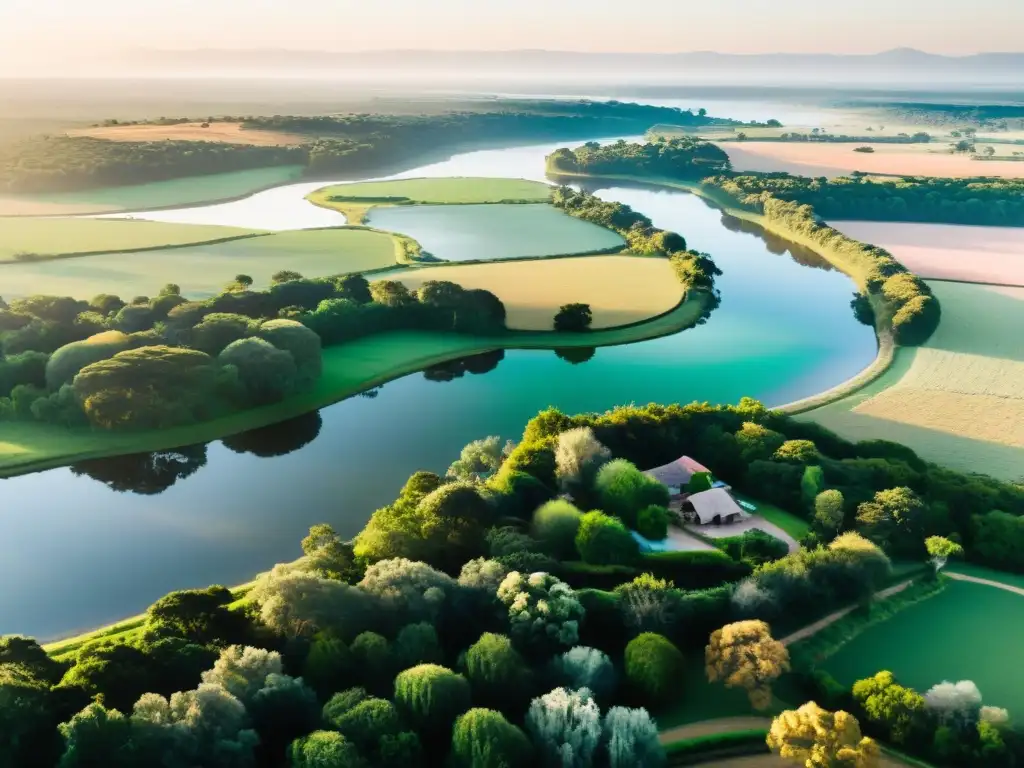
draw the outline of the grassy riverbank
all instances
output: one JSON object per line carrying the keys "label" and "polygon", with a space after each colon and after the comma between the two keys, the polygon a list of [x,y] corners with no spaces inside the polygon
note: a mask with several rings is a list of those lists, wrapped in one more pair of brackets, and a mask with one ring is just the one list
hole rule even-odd
{"label": "grassy riverbank", "polygon": [[499,349],[543,349],[608,346],[635,342],[672,334],[696,324],[706,309],[708,296],[696,292],[669,312],[641,323],[583,333],[535,331],[510,332],[490,337],[410,331],[379,334],[323,350],[323,374],[312,390],[273,405],[247,410],[197,424],[165,430],[123,433],[76,430],[34,422],[5,422],[0,440],[0,478],[56,467],[88,459],[131,453],[161,450],[215,440],[298,416],[399,377],[446,361]]}
{"label": "grassy riverbank", "polygon": [[183,224],[147,221],[101,219],[0,217],[0,263],[12,261],[29,261],[104,253],[141,251],[224,242],[261,234],[263,231],[228,226]]}
{"label": "grassy riverbank", "polygon": [[316,205],[343,213],[350,224],[364,224],[368,213],[372,208],[409,205],[452,205],[516,203],[544,203],[550,200],[550,187],[544,183],[523,180],[468,177],[446,177],[442,178],[419,178],[377,182],[363,182],[325,187],[310,194],[305,198]]}

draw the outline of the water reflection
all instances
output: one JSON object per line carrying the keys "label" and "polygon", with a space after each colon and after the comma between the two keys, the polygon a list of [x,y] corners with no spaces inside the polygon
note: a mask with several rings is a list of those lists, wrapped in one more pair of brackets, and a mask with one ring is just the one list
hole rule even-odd
{"label": "water reflection", "polygon": [[448,382],[464,376],[467,372],[476,375],[484,374],[494,370],[505,356],[505,351],[500,349],[489,352],[465,357],[428,367],[423,372],[424,378],[430,381],[439,382]]}
{"label": "water reflection", "polygon": [[592,359],[596,353],[596,348],[592,347],[577,347],[573,348],[556,348],[554,351],[557,357],[574,365],[582,364]]}
{"label": "water reflection", "polygon": [[207,464],[207,444],[201,444],[178,448],[173,450],[133,454],[108,458],[83,461],[70,466],[70,470],[76,476],[89,477],[120,493],[130,492],[142,495],[155,495],[164,492],[179,480],[187,478]]}
{"label": "water reflection", "polygon": [[265,458],[282,456],[297,450],[311,443],[319,436],[322,426],[322,419],[318,410],[286,421],[235,435],[222,440],[223,445],[235,453],[246,453]]}
{"label": "water reflection", "polygon": [[836,271],[835,267],[826,259],[808,247],[793,242],[771,232],[757,224],[734,216],[722,211],[722,225],[730,231],[747,233],[757,237],[764,242],[768,251],[775,255],[790,255],[794,261],[801,265],[827,271]]}

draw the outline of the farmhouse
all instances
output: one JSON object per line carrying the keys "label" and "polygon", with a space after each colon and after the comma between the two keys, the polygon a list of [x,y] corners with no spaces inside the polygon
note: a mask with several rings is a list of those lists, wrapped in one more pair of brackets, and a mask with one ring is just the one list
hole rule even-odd
{"label": "farmhouse", "polygon": [[[680,500],[688,494],[687,487],[693,475],[700,473],[705,473],[710,476],[711,471],[693,458],[686,456],[682,456],[674,461],[662,466],[648,470],[644,473],[660,482],[668,488],[672,500]],[[728,489],[728,485],[713,480],[712,487]]]}
{"label": "farmhouse", "polygon": [[743,510],[736,501],[724,487],[718,487],[690,495],[682,502],[681,513],[684,520],[696,522],[702,525],[735,523],[749,518],[750,514]]}

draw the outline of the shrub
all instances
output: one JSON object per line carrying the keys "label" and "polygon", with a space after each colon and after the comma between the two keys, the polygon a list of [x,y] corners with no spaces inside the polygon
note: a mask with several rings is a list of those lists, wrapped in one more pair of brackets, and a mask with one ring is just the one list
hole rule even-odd
{"label": "shrub", "polygon": [[649,541],[661,541],[667,537],[670,514],[667,508],[657,505],[651,505],[641,509],[637,517],[637,531]]}
{"label": "shrub", "polygon": [[594,694],[595,698],[606,700],[611,697],[616,688],[618,675],[613,664],[607,654],[594,648],[577,646],[558,657],[554,663],[557,676],[562,684],[570,690],[586,688]]}
{"label": "shrub", "polygon": [[293,768],[364,768],[365,764],[356,747],[345,739],[342,734],[331,731],[316,731],[293,741],[288,750],[289,765]]}
{"label": "shrub", "polygon": [[512,713],[526,702],[532,683],[533,673],[513,646],[509,638],[500,634],[485,633],[465,652],[465,674],[472,688],[474,700],[489,707]]}
{"label": "shrub", "polygon": [[470,708],[470,688],[465,678],[444,667],[432,664],[424,664],[401,672],[395,679],[394,700],[400,711],[421,734],[432,733],[440,738],[439,734],[444,734],[446,739],[457,716]]}
{"label": "shrub", "polygon": [[683,551],[649,552],[643,554],[638,567],[653,574],[655,577],[672,581],[679,589],[703,589],[741,580],[751,573],[751,568],[748,564],[737,562],[723,552],[715,550]]}
{"label": "shrub", "polygon": [[662,705],[672,700],[680,694],[680,683],[684,662],[682,654],[668,639],[658,634],[646,632],[633,639],[627,646],[625,652],[625,673],[628,683],[648,705]]}
{"label": "shrub", "polygon": [[640,510],[652,505],[667,507],[669,502],[668,489],[658,481],[644,474],[631,463],[622,459],[616,459],[602,466],[597,475],[595,486],[603,510],[618,517],[628,526],[635,527],[637,523],[637,516]]}
{"label": "shrub", "polygon": [[592,312],[589,304],[577,303],[571,303],[560,307],[554,318],[554,330],[565,332],[582,332],[588,330],[592,322]]}
{"label": "shrub", "polygon": [[402,729],[397,709],[393,703],[384,699],[368,697],[345,712],[337,715],[331,719],[331,726],[364,752],[372,752],[382,736],[398,734]]}
{"label": "shrub", "polygon": [[[70,383],[81,369],[92,363],[107,359],[130,347],[131,341],[127,335],[119,331],[107,331],[92,336],[82,341],[73,342],[57,349],[46,363],[45,385],[52,390],[59,389],[63,384]],[[0,384],[0,392],[4,391]]]}
{"label": "shrub", "polygon": [[635,561],[639,553],[638,544],[620,520],[594,510],[582,516],[575,542],[577,550],[584,561],[591,564],[602,565],[628,564]]}
{"label": "shrub", "polygon": [[522,731],[510,723],[499,713],[489,709],[475,708],[458,717],[452,735],[452,757],[455,765],[471,768],[524,768],[532,764],[532,746]]}
{"label": "shrub", "polygon": [[532,524],[532,534],[552,556],[561,559],[571,559],[577,550],[575,544],[582,517],[582,513],[568,501],[558,499],[546,503],[535,511]]}
{"label": "shrub", "polygon": [[554,648],[574,645],[578,639],[579,624],[585,614],[573,590],[566,584],[547,573],[533,573],[527,576],[517,572],[510,572],[498,589],[497,597],[508,609],[511,636],[520,648],[542,654]]}

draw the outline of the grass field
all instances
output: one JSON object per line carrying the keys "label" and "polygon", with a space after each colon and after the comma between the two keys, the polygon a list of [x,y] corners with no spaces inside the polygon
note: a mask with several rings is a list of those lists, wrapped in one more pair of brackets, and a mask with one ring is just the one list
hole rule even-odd
{"label": "grass field", "polygon": [[799,415],[798,419],[816,421],[850,439],[888,439],[908,445],[926,459],[963,471],[980,472],[1007,480],[1020,480],[1024,472],[1024,345],[1019,334],[1008,330],[1024,326],[1024,290],[932,281],[930,285],[942,304],[943,318],[938,330],[922,348],[898,348],[892,367],[877,380],[851,396]]}
{"label": "grass field", "polygon": [[831,225],[853,238],[885,248],[903,265],[920,276],[928,278],[1020,286],[1024,286],[1024,228],[967,226],[913,223],[853,221],[832,221]]}
{"label": "grass field", "polygon": [[0,194],[0,216],[69,215],[74,214],[103,213],[187,205],[236,198],[267,188],[299,180],[303,172],[302,166],[278,166],[273,167],[156,182],[75,192],[17,196]]}
{"label": "grass field", "polygon": [[1014,587],[1024,589],[1024,574],[1017,574],[999,571],[970,563],[951,561],[943,572],[950,572],[964,574],[973,577],[995,581]]}
{"label": "grass field", "polygon": [[253,234],[252,230],[221,226],[173,224],[138,220],[108,220],[104,219],[0,217],[0,262],[15,260],[18,254],[29,254],[43,256],[134,250],[208,242]]}
{"label": "grass field", "polygon": [[323,353],[323,374],[312,390],[277,404],[248,410],[195,425],[151,432],[118,433],[70,430],[58,426],[32,422],[5,422],[0,437],[0,478],[59,466],[90,458],[166,449],[210,441],[276,423],[323,407],[406,374],[461,357],[498,349],[548,349],[604,346],[629,343],[669,335],[694,326],[706,309],[706,295],[696,293],[670,312],[645,323],[587,333],[515,332],[492,337],[408,331],[379,334],[327,349]]}
{"label": "grass field", "polygon": [[562,305],[576,302],[590,304],[593,314],[593,328],[604,328],[637,322],[668,311],[679,303],[683,292],[667,260],[628,256],[609,255],[575,258],[512,261],[424,268],[398,274],[394,277],[414,289],[429,280],[448,280],[467,288],[482,288],[493,292],[504,302],[508,315],[507,323],[510,328],[526,330],[551,330],[554,316]]}
{"label": "grass field", "polygon": [[[396,265],[396,241],[389,234],[368,230],[340,228],[336,229],[291,231],[206,246],[194,246],[154,251],[96,255],[55,261],[23,262],[0,265],[0,294],[8,299],[41,292],[86,299],[100,293],[112,293],[124,296],[151,295],[168,282],[178,283],[186,297],[201,298],[216,294],[240,272],[254,277],[256,288],[266,287],[273,273],[286,269],[295,270],[307,277],[313,277],[383,268]],[[187,225],[158,225],[172,229],[192,229]],[[127,222],[105,220],[116,229]]]}
{"label": "grass field", "polygon": [[505,179],[470,177],[443,177],[439,178],[417,178],[375,182],[362,182],[326,187],[309,194],[306,198],[315,205],[336,210],[344,214],[349,224],[363,224],[372,208],[418,204],[445,205],[513,203],[543,203],[550,199],[551,187],[543,183],[518,179]]}
{"label": "grass field", "polygon": [[807,176],[839,176],[857,170],[872,174],[956,177],[990,176],[1012,178],[1024,177],[1024,163],[1006,160],[974,161],[969,155],[948,153],[941,142],[926,144],[864,144],[874,149],[873,153],[853,152],[854,145],[845,143],[762,142],[748,141],[744,142],[725,142],[718,144],[729,156],[735,170],[764,172],[781,171]]}
{"label": "grass field", "polygon": [[138,142],[171,140],[182,141],[202,141],[263,146],[297,145],[310,142],[309,137],[281,132],[256,130],[242,130],[241,123],[215,122],[203,128],[201,122],[193,122],[173,125],[127,125],[92,127],[67,130],[68,136],[85,136],[113,141]]}
{"label": "grass field", "polygon": [[757,506],[757,514],[761,516],[766,520],[780,528],[799,542],[810,530],[810,526],[807,521],[770,504],[757,500],[748,499],[739,494],[734,494],[738,498],[749,500]]}
{"label": "grass field", "polygon": [[891,670],[899,681],[922,692],[942,681],[972,680],[977,684],[987,705],[1004,707],[1017,714],[1024,710],[1024,666],[1014,663],[1020,638],[1024,633],[1024,597],[989,586],[952,581],[937,595],[910,606],[886,621],[868,628],[824,662],[823,667],[841,683],[847,685],[883,670]]}

